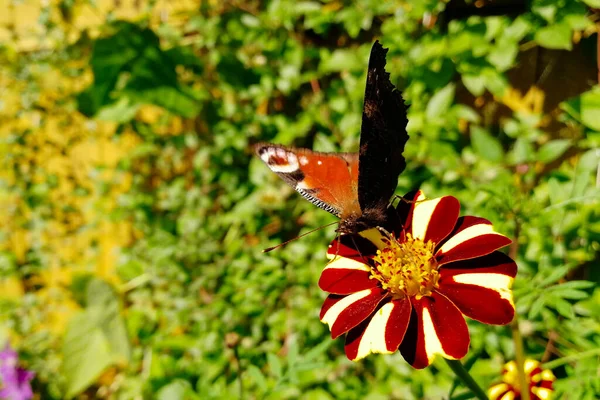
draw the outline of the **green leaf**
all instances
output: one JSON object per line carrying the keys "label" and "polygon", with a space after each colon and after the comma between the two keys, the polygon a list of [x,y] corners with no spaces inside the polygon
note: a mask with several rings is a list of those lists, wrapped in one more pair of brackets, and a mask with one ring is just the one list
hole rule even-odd
{"label": "green leaf", "polygon": [[566,16],[565,19],[566,23],[570,26],[571,29],[576,30],[583,30],[593,25],[593,23],[586,15],[580,14],[572,14]]}
{"label": "green leaf", "polygon": [[571,145],[571,141],[566,139],[559,139],[550,141],[541,146],[538,152],[537,157],[538,161],[545,163],[548,163],[555,160],[564,154],[564,153]]}
{"label": "green leaf", "polygon": [[529,319],[533,319],[537,317],[540,314],[544,307],[546,301],[545,296],[541,295],[535,299],[530,308],[528,315]]}
{"label": "green leaf", "polygon": [[560,24],[549,25],[538,30],[535,34],[535,41],[542,46],[549,49],[557,49],[572,50],[572,29],[565,23],[558,23]]}
{"label": "green leaf", "polygon": [[283,375],[283,368],[280,360],[276,355],[272,353],[268,353],[267,358],[271,372],[277,379],[281,379]]}
{"label": "green leaf", "polygon": [[[203,95],[188,88],[179,85],[176,67],[182,63],[194,69],[199,69],[198,63],[193,64],[187,52],[179,49],[167,51],[161,49],[158,37],[154,32],[131,23],[120,22],[115,24],[116,32],[112,35],[96,41],[90,62],[94,78],[93,84],[83,91],[78,97],[80,111],[89,117],[99,115],[104,119],[125,122],[131,119],[136,107],[142,104],[154,104],[165,108],[174,114],[189,117],[195,116],[200,111],[199,100]],[[251,73],[248,68],[241,68],[243,72],[235,75],[238,79]],[[220,73],[228,70],[225,68],[219,68]],[[244,80],[241,85],[247,85]]]}
{"label": "green leaf", "polygon": [[600,131],[600,88],[596,88],[584,93],[580,97],[580,108],[581,122],[588,127],[597,131]]}
{"label": "green leaf", "polygon": [[356,49],[337,49],[330,54],[324,53],[322,57],[322,61],[319,66],[319,70],[325,72],[354,71],[362,70],[364,66],[364,61],[358,57]]}
{"label": "green leaf", "polygon": [[452,109],[454,110],[457,117],[465,120],[471,122],[478,123],[481,119],[479,114],[474,110],[470,107],[462,104],[458,104]]}
{"label": "green leaf", "polygon": [[480,127],[475,126],[471,128],[471,140],[473,148],[477,154],[478,154],[483,158],[490,161],[498,163],[502,161],[504,156],[504,152],[500,143],[497,139],[490,135],[487,131]]}
{"label": "green leaf", "polygon": [[441,116],[447,112],[454,99],[455,87],[452,83],[447,85],[442,89],[433,95],[427,106],[426,111],[426,115],[429,120],[434,119]]}
{"label": "green leaf", "polygon": [[533,157],[535,152],[532,144],[527,139],[522,137],[518,137],[515,143],[511,153],[511,160],[512,164],[519,164],[533,160]]}
{"label": "green leaf", "polygon": [[592,8],[600,8],[600,0],[582,0],[585,4]]}
{"label": "green leaf", "polygon": [[265,391],[267,390],[268,386],[267,380],[263,373],[262,372],[258,367],[254,365],[250,365],[246,370],[246,372],[252,379],[254,383],[258,386],[260,390]]}
{"label": "green leaf", "polygon": [[504,30],[504,37],[509,38],[516,42],[520,41],[528,34],[531,29],[531,23],[523,16],[519,16],[513,21],[511,25]]}
{"label": "green leaf", "polygon": [[92,279],[88,285],[87,292],[87,306],[85,310],[71,319],[67,327],[62,349],[63,355],[62,371],[65,376],[67,397],[73,397],[84,390],[97,379],[106,368],[115,363],[125,363],[129,358],[129,344],[124,324],[119,314],[119,308],[118,301],[110,285],[98,279]]}
{"label": "green leaf", "polygon": [[121,97],[118,101],[99,108],[96,114],[97,120],[112,121],[119,123],[124,123],[132,120],[135,116],[141,104],[132,103],[128,97]]}
{"label": "green leaf", "polygon": [[492,94],[498,97],[502,97],[507,89],[508,85],[506,78],[502,73],[491,68],[485,68],[481,73],[484,80],[485,86]]}
{"label": "green leaf", "polygon": [[156,400],[178,400],[182,399],[186,400],[199,399],[199,397],[194,393],[190,383],[182,379],[176,379],[167,385],[163,386],[156,395]]}
{"label": "green leaf", "polygon": [[463,74],[461,78],[463,83],[468,90],[475,96],[480,96],[484,93],[485,89],[485,77],[480,74],[475,75]]}
{"label": "green leaf", "polygon": [[559,290],[567,289],[571,290],[571,289],[575,290],[576,289],[587,289],[591,288],[595,286],[595,282],[580,280],[576,280],[578,281],[571,281],[563,283],[555,287],[561,289]]}
{"label": "green leaf", "polygon": [[554,268],[550,274],[540,282],[538,286],[543,287],[552,284],[556,282],[560,279],[565,276],[569,269],[569,267],[567,266],[560,266],[562,267],[558,267]]}
{"label": "green leaf", "polygon": [[513,64],[515,60],[518,53],[518,48],[517,43],[513,42],[506,42],[495,46],[493,50],[488,54],[487,59],[492,65],[496,66],[499,71],[504,71],[510,68]]}
{"label": "green leaf", "polygon": [[103,371],[111,365],[113,361],[108,340],[99,327],[99,318],[100,309],[93,312],[83,312],[73,317],[68,324],[63,345],[63,357],[62,372],[66,381],[66,397],[70,398],[83,391],[98,378]]}
{"label": "green leaf", "polygon": [[562,299],[563,298],[555,298],[553,302],[554,307],[555,307],[559,314],[567,318],[573,318],[574,316],[573,305],[567,301]]}

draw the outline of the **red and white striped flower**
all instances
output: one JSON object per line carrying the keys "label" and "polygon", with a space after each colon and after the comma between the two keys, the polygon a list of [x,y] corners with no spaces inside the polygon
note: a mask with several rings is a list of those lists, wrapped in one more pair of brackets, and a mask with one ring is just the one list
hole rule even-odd
{"label": "red and white striped flower", "polygon": [[[556,378],[551,370],[543,370],[539,362],[531,359],[527,359],[524,364],[524,370],[529,388],[530,400],[546,400],[550,399],[553,392],[553,384]],[[521,392],[517,370],[517,365],[515,361],[511,361],[505,365],[503,371],[502,383],[495,384],[489,389],[488,393],[490,400],[521,400]]]}
{"label": "red and white striped flower", "polygon": [[346,333],[345,353],[350,360],[358,360],[372,353],[392,353],[399,349],[406,361],[416,368],[423,368],[429,365],[436,353],[450,359],[459,359],[466,355],[470,341],[468,329],[463,315],[488,324],[502,325],[511,322],[515,313],[510,289],[517,270],[515,262],[504,254],[496,250],[511,243],[510,239],[494,231],[490,222],[482,218],[470,216],[459,217],[460,204],[456,198],[449,196],[427,200],[422,192],[418,190],[410,202],[401,202],[397,210],[399,217],[398,226],[392,227],[370,229],[357,235],[345,235],[329,244],[328,257],[332,260],[323,271],[319,281],[319,287],[330,294],[322,306],[320,320],[328,324],[333,338]]}

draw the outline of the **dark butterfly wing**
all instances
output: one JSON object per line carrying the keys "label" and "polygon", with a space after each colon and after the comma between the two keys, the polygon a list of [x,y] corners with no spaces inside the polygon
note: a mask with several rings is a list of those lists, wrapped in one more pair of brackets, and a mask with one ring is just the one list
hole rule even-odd
{"label": "dark butterfly wing", "polygon": [[409,137],[406,131],[407,121],[407,107],[400,93],[390,81],[389,74],[385,70],[387,49],[384,49],[377,40],[371,49],[363,108],[359,158],[358,199],[362,211],[376,209],[385,210],[396,187],[399,174],[405,169],[406,163],[403,153],[405,145]]}

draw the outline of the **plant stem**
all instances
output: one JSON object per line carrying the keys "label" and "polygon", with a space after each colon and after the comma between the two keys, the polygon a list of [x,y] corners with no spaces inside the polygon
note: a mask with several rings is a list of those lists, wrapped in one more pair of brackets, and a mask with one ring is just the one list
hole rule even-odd
{"label": "plant stem", "polygon": [[519,327],[518,317],[515,312],[514,320],[510,323],[515,350],[515,360],[517,367],[517,371],[521,395],[521,400],[530,400],[529,386],[527,380],[524,369],[525,359],[523,342]]}
{"label": "plant stem", "polygon": [[486,394],[475,381],[459,360],[455,360],[445,359],[447,363],[452,370],[458,378],[466,387],[470,389],[473,394],[480,400],[489,400]]}

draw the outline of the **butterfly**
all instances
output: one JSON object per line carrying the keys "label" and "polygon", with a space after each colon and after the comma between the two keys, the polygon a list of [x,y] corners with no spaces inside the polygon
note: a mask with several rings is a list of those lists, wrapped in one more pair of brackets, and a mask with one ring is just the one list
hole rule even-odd
{"label": "butterfly", "polygon": [[373,45],[370,54],[364,99],[359,153],[330,153],[316,152],[308,149],[287,147],[274,144],[260,143],[254,146],[256,153],[267,166],[307,200],[341,219],[337,231],[341,233],[356,233],[373,227],[384,226],[390,217],[388,207],[397,185],[398,175],[407,167],[403,153],[405,145],[409,137],[406,131],[407,120],[407,107],[400,93],[390,81],[389,74],[385,70],[387,50],[377,40]]}

